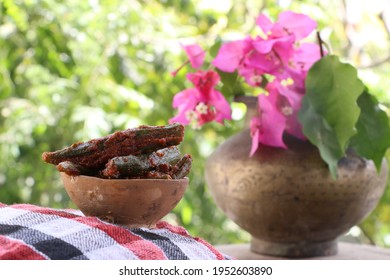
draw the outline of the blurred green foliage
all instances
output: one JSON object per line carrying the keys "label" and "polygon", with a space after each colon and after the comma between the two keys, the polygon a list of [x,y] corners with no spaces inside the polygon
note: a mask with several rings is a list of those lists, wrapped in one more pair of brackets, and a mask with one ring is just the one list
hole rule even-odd
{"label": "blurred green foliage", "polygon": [[[74,207],[64,190],[54,166],[43,163],[41,153],[56,150],[78,141],[83,141],[142,124],[164,125],[175,113],[171,106],[173,95],[188,86],[182,71],[174,78],[169,74],[186,60],[179,43],[198,43],[209,48],[217,37],[227,40],[253,32],[255,18],[262,10],[272,16],[285,9],[306,13],[318,21],[324,39],[334,51],[361,68],[361,77],[385,106],[390,104],[390,82],[385,75],[390,70],[389,57],[390,41],[384,5],[362,5],[363,1],[319,0],[315,1],[225,0],[216,1],[194,0],[146,0],[142,1],[96,0],[83,1],[73,0],[0,0],[0,203],[29,203],[59,208]],[[242,128],[244,108],[238,104],[234,104],[234,120],[225,125],[209,124],[199,131],[186,128],[185,140],[181,146],[182,151],[193,156],[194,162],[190,177],[190,186],[183,199],[166,219],[183,226],[193,235],[202,237],[214,244],[249,241],[249,235],[241,230],[216,207],[204,182],[204,161],[217,145]],[[390,245],[390,192],[388,188],[379,205],[360,227],[370,240],[382,246]],[[353,13],[359,7],[359,17]]]}

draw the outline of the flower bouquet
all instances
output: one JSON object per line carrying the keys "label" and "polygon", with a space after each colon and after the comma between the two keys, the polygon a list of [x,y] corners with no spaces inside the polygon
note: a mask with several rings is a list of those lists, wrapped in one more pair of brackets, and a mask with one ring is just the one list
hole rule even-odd
{"label": "flower bouquet", "polygon": [[359,78],[357,69],[350,64],[342,62],[338,56],[331,54],[325,49],[325,45],[317,30],[317,42],[308,41],[309,35],[313,34],[317,27],[317,23],[307,15],[286,11],[279,14],[278,19],[274,22],[264,14],[259,15],[255,21],[260,30],[256,36],[249,36],[235,41],[225,42],[218,40],[209,50],[210,62],[205,63],[206,51],[198,44],[186,45],[182,46],[188,57],[188,61],[172,74],[175,75],[189,63],[195,70],[185,76],[194,86],[177,93],[173,100],[173,107],[179,111],[170,121],[177,122],[197,128],[211,121],[222,123],[231,120],[231,108],[228,99],[241,95],[249,95],[257,97],[257,115],[251,119],[250,130],[252,141],[250,157],[263,145],[287,149],[282,135],[288,134],[300,139],[309,141],[318,148],[321,156],[328,166],[333,177],[337,178],[337,164],[347,151],[352,150],[362,157],[373,160],[379,171],[386,152],[390,145],[390,131],[389,118],[377,100]]}

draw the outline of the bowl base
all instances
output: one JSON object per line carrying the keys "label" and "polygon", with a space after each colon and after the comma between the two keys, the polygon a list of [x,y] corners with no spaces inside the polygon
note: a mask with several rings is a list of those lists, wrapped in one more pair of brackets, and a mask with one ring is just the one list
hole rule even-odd
{"label": "bowl base", "polygon": [[156,223],[147,224],[145,223],[135,223],[117,222],[112,215],[103,215],[102,216],[98,216],[96,217],[105,222],[122,226],[129,228],[154,228],[156,227]]}
{"label": "bowl base", "polygon": [[261,240],[252,236],[250,248],[252,252],[261,254],[268,255],[291,258],[304,258],[320,256],[331,256],[337,254],[338,250],[337,240],[326,241],[322,242],[309,242],[287,243],[272,242],[268,241]]}

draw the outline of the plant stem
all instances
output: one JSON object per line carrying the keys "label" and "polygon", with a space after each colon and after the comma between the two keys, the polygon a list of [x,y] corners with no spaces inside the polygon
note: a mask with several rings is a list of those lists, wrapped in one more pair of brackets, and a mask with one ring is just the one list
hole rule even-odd
{"label": "plant stem", "polygon": [[190,63],[190,60],[188,60],[186,61],[174,71],[172,72],[171,73],[171,74],[174,78],[180,70],[185,66]]}
{"label": "plant stem", "polygon": [[320,32],[318,31],[315,33],[317,34],[317,38],[320,49],[320,52],[321,58],[324,57],[323,43],[324,43],[320,35]]}

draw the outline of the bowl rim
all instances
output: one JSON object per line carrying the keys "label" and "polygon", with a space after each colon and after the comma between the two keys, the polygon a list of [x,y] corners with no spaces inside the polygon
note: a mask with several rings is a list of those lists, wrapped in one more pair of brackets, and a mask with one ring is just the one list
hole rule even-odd
{"label": "bowl rim", "polygon": [[163,182],[161,181],[167,182],[165,181],[174,182],[188,182],[190,178],[186,177],[178,179],[141,179],[137,178],[131,179],[114,179],[102,178],[94,176],[82,175],[77,175],[75,176],[67,174],[64,172],[60,172],[61,174],[61,176],[72,177],[78,177],[84,179],[88,179],[105,182],[125,182],[123,181],[132,182],[146,182],[144,181],[151,182]]}

